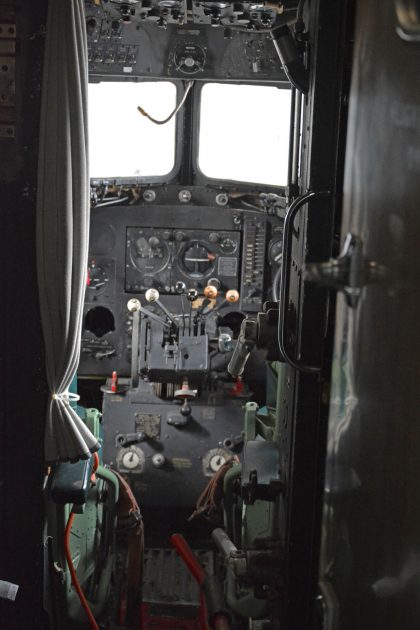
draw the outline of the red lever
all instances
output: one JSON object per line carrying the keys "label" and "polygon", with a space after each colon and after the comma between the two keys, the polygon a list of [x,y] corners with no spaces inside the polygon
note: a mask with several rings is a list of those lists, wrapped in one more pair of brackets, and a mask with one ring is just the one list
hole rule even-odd
{"label": "red lever", "polygon": [[116,371],[114,371],[112,372],[111,385],[111,391],[114,393],[116,393],[118,389],[118,376]]}
{"label": "red lever", "polygon": [[242,380],[241,376],[238,376],[235,381],[235,383],[230,392],[231,397],[236,397],[240,396],[243,392],[244,388],[244,384]]}

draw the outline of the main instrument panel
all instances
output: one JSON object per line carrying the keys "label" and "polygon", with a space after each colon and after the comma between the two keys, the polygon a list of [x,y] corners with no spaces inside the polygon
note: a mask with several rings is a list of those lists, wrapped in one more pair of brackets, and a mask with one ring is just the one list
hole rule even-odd
{"label": "main instrument panel", "polygon": [[222,289],[238,288],[238,280],[240,249],[240,231],[231,231],[199,230],[128,226],[126,232],[126,263],[125,286],[126,292],[140,292],[152,287],[164,294],[176,294],[177,283],[184,282],[191,288],[203,290],[209,281],[215,280]]}
{"label": "main instrument panel", "polygon": [[264,356],[256,350],[241,381],[236,383],[227,370],[242,319],[261,310],[264,301],[270,299],[272,283],[280,267],[282,224],[278,218],[261,211],[230,205],[227,194],[222,207],[218,193],[209,188],[191,187],[186,195],[177,185],[147,188],[134,205],[96,205],[91,212],[90,242],[79,377],[108,377],[104,390],[102,427],[104,432],[103,461],[116,468],[129,479],[132,489],[146,507],[172,506],[191,507],[211,476],[242,447],[243,403],[253,395],[250,385],[265,388]]}
{"label": "main instrument panel", "polygon": [[[208,192],[206,198],[192,199],[188,205],[175,202],[180,192],[175,187],[164,187],[153,202],[144,201],[134,206],[109,206],[92,208],[88,268],[82,336],[82,348],[79,374],[83,376],[109,376],[114,369],[124,376],[130,375],[132,318],[126,307],[129,298],[138,298],[145,304],[144,294],[150,289],[158,289],[163,304],[172,312],[179,313],[183,307],[179,293],[180,286],[197,291],[199,299],[208,284],[217,287],[220,302],[226,291],[237,290],[240,297],[237,304],[220,304],[220,317],[231,311],[244,315],[259,312],[265,299],[269,299],[273,277],[280,264],[275,255],[281,244],[281,225],[279,221],[256,211],[217,206]],[[151,311],[158,312],[154,305],[146,305]]]}

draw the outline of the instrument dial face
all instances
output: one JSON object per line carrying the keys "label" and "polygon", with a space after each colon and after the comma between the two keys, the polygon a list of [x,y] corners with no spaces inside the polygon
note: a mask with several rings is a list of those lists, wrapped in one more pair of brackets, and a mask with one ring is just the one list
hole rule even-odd
{"label": "instrument dial face", "polygon": [[129,250],[131,261],[138,271],[145,275],[153,275],[163,270],[169,262],[170,253],[167,243],[158,236],[146,237],[140,230],[135,238],[131,241]]}
{"label": "instrument dial face", "polygon": [[109,281],[108,275],[105,269],[101,265],[96,264],[95,260],[90,260],[88,264],[87,289],[91,294],[99,294],[103,292],[106,288]]}
{"label": "instrument dial face", "polygon": [[221,448],[214,448],[207,452],[202,461],[203,471],[204,476],[213,476],[227,461],[232,456],[225,449]]}
{"label": "instrument dial face", "polygon": [[136,446],[132,446],[128,448],[123,448],[119,450],[117,457],[117,464],[118,470],[123,471],[140,473],[143,471],[145,463],[145,456],[142,450]]}
{"label": "instrument dial face", "polygon": [[175,65],[177,69],[185,74],[191,75],[203,70],[205,65],[206,57],[205,49],[195,43],[184,43],[186,44],[181,44],[175,49],[174,58]]}
{"label": "instrument dial face", "polygon": [[237,247],[237,243],[235,243],[232,239],[228,238],[226,238],[220,243],[220,247],[224,254],[230,254],[234,253]]}
{"label": "instrument dial face", "polygon": [[215,264],[215,254],[209,250],[207,246],[199,241],[190,241],[183,251],[182,254],[181,260],[184,271],[187,275],[194,279],[201,278],[208,275],[213,271]]}

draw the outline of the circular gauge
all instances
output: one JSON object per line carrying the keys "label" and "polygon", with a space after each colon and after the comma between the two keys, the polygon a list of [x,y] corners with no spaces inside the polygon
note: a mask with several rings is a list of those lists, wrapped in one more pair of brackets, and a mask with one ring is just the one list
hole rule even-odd
{"label": "circular gauge", "polygon": [[176,47],[174,54],[174,61],[176,69],[186,74],[194,74],[204,69],[206,58],[206,54],[204,48],[194,43],[183,43]]}
{"label": "circular gauge", "polygon": [[280,265],[282,260],[283,242],[281,238],[277,240],[273,240],[269,245],[269,249],[268,253],[269,261],[271,265]]}
{"label": "circular gauge", "polygon": [[210,251],[205,244],[198,241],[190,241],[183,251],[181,258],[182,263],[185,273],[192,278],[200,278],[207,275],[212,272],[214,268],[215,254]]}
{"label": "circular gauge", "polygon": [[214,472],[218,472],[222,466],[226,463],[226,458],[224,454],[216,454],[211,457],[209,464],[209,468]]}
{"label": "circular gauge", "polygon": [[224,254],[231,254],[235,251],[237,247],[237,243],[235,243],[232,239],[228,238],[226,238],[221,242],[220,247]]}
{"label": "circular gauge", "polygon": [[87,286],[87,290],[92,294],[100,294],[105,290],[109,280],[108,274],[104,268],[96,263],[95,260],[91,260],[88,264]]}
{"label": "circular gauge", "polygon": [[145,456],[142,450],[136,446],[132,446],[128,448],[123,448],[119,450],[117,457],[117,465],[119,470],[128,471],[138,472],[142,472],[144,467],[145,461]]}
{"label": "circular gauge", "polygon": [[130,247],[130,256],[133,266],[144,275],[152,275],[157,273],[164,269],[168,263],[170,255],[168,245],[162,239],[157,236],[152,236],[148,238],[139,232],[138,237],[132,240]]}
{"label": "circular gauge", "polygon": [[203,474],[206,476],[211,476],[218,472],[231,456],[225,449],[221,448],[215,448],[208,451],[203,458],[202,462],[203,470]]}

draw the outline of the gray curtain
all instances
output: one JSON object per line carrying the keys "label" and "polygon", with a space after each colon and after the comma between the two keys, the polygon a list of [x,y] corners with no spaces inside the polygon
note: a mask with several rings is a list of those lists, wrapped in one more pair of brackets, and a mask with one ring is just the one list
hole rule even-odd
{"label": "gray curtain", "polygon": [[76,460],[87,457],[100,446],[72,407],[76,396],[68,393],[79,362],[83,302],[86,282],[89,216],[88,140],[87,133],[87,48],[83,0],[50,0],[48,13],[41,113],[37,211],[37,266],[42,324],[44,338],[47,376],[51,395],[48,403],[45,438],[45,457],[47,462]]}

